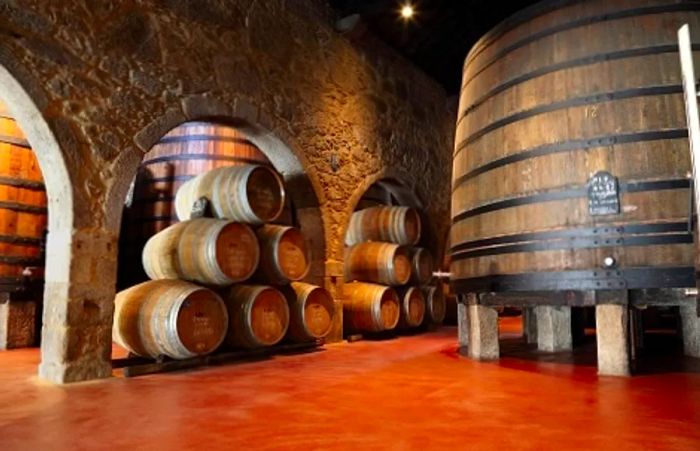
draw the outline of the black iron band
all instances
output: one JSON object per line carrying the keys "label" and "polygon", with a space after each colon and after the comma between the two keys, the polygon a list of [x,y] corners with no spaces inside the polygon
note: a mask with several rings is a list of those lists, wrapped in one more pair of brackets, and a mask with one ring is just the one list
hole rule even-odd
{"label": "black iron band", "polygon": [[571,228],[561,230],[516,234],[476,240],[461,243],[450,248],[450,253],[456,253],[486,247],[528,242],[533,241],[588,238],[603,239],[611,237],[619,237],[625,235],[634,235],[688,232],[687,227],[687,222],[673,222],[669,223],[643,224],[639,223],[633,224]]}
{"label": "black iron band", "polygon": [[165,144],[200,142],[216,142],[246,144],[253,146],[253,144],[248,140],[244,138],[216,135],[189,135],[185,136],[177,136],[163,137],[156,145]]}
{"label": "black iron band", "polygon": [[140,222],[148,222],[167,221],[171,221],[178,222],[179,220],[177,216],[171,216],[159,215],[161,216],[141,217],[134,218],[135,221]]}
{"label": "black iron band", "polygon": [[[495,87],[476,100],[464,110],[463,115],[467,115],[494,96],[514,86],[544,75],[558,71],[583,66],[590,65],[601,62],[644,56],[672,53],[676,54],[678,51],[678,45],[662,45],[649,47],[629,49],[613,52],[592,55],[539,68],[533,71],[513,78]],[[695,51],[700,51],[700,44],[693,44],[691,48]]]}
{"label": "black iron band", "polygon": [[645,246],[660,245],[693,244],[693,235],[684,231],[683,233],[622,236],[596,237],[579,237],[549,241],[540,241],[484,248],[468,251],[457,252],[452,254],[451,261],[457,261],[481,257],[516,253],[561,250],[590,249],[612,247]]}
{"label": "black iron band", "polygon": [[[532,117],[542,114],[573,107],[589,105],[617,100],[659,95],[682,94],[683,90],[682,85],[660,85],[616,91],[606,92],[580,97],[572,98],[562,101],[540,106],[527,110],[519,112],[496,121],[475,132],[460,143],[455,151],[455,155],[468,145],[485,135],[507,125]],[[457,126],[466,117],[466,115],[462,115],[458,121]]]}
{"label": "black iron band", "polygon": [[[587,197],[587,188],[584,186],[569,189],[546,192],[527,196],[522,196],[493,202],[470,209],[462,212],[453,217],[453,225],[461,221],[468,218],[503,209],[537,203],[578,198]],[[689,189],[690,183],[688,179],[673,179],[671,180],[664,180],[637,182],[620,182],[619,192],[626,193],[678,189]]]}
{"label": "black iron band", "polygon": [[4,209],[13,211],[22,212],[33,214],[47,214],[47,208],[13,202],[0,201],[0,209]]}
{"label": "black iron band", "polygon": [[141,203],[146,203],[169,202],[173,202],[175,199],[175,197],[171,195],[163,195],[165,196],[143,197],[135,197],[133,201],[137,201]]}
{"label": "black iron band", "polygon": [[169,183],[181,181],[187,181],[197,176],[195,175],[175,175],[171,176],[162,177],[146,178],[140,178],[137,185],[146,185],[160,183]]}
{"label": "black iron band", "polygon": [[556,290],[599,290],[622,289],[661,288],[682,288],[695,286],[695,275],[693,267],[631,267],[611,270],[597,269],[554,272],[528,273],[508,275],[497,275],[453,280],[451,284],[457,293],[492,292]]}
{"label": "black iron band", "polygon": [[661,130],[644,132],[602,136],[586,139],[575,140],[540,146],[515,153],[508,156],[490,162],[482,166],[478,167],[459,177],[453,182],[452,191],[456,190],[460,185],[477,176],[497,168],[532,158],[564,152],[621,144],[687,138],[688,134],[687,129],[681,129]]}
{"label": "black iron band", "polygon": [[543,1],[522,9],[511,15],[484,34],[474,45],[465,59],[464,67],[465,66],[492,44],[495,41],[508,32],[520,25],[557,9],[583,2],[585,0],[552,0],[550,1]]}
{"label": "black iron band", "polygon": [[[467,80],[462,84],[462,90],[477,76],[489,67],[509,53],[517,49],[548,36],[576,28],[601,22],[617,20],[639,16],[675,12],[696,11],[700,10],[700,4],[696,2],[686,2],[637,8],[597,15],[583,18],[555,26],[530,35],[500,50],[485,64],[480,68]],[[524,17],[519,17],[504,30],[489,38],[491,43],[509,30],[535,17],[531,15]],[[468,57],[464,64],[464,68],[472,62],[476,56],[482,52],[489,45],[486,45]],[[560,6],[550,7],[545,12],[562,7]],[[577,2],[562,2],[566,5]],[[481,39],[488,38],[489,33]]]}
{"label": "black iron band", "polygon": [[40,266],[43,262],[41,258],[31,257],[2,256],[0,256],[0,264],[12,265],[17,266]]}
{"label": "black iron band", "polygon": [[43,240],[39,238],[27,237],[7,235],[0,235],[0,242],[10,244],[24,245],[33,246],[39,246],[42,244]]}
{"label": "black iron band", "polygon": [[0,176],[0,185],[10,186],[38,191],[45,191],[45,187],[44,183],[40,182],[23,179],[8,177]]}
{"label": "black iron band", "polygon": [[28,149],[32,149],[31,148],[29,144],[26,140],[14,137],[4,135],[0,135],[0,143],[7,143],[15,146],[24,148]]}
{"label": "black iron band", "polygon": [[226,161],[247,164],[262,165],[269,166],[268,164],[254,159],[239,157],[224,155],[200,154],[183,154],[181,155],[170,155],[153,158],[142,162],[142,166],[146,166],[160,163],[178,161],[204,160],[207,161]]}

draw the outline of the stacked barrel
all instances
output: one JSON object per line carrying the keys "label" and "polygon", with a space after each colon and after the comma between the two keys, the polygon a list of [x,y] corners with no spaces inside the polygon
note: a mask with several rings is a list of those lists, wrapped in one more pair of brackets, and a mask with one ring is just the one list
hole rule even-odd
{"label": "stacked barrel", "polygon": [[323,288],[300,282],[309,270],[309,258],[305,240],[300,230],[291,226],[274,224],[285,208],[285,189],[280,175],[267,165],[245,164],[212,169],[190,178],[180,185],[174,200],[174,209],[179,221],[164,228],[148,239],[142,253],[143,270],[152,279],[118,293],[115,305],[114,341],[134,354],[149,357],[167,356],[178,360],[210,353],[223,345],[232,348],[256,348],[278,344],[285,338],[295,342],[311,342],[324,337],[330,330],[334,307],[330,294]]}
{"label": "stacked barrel", "polygon": [[344,302],[344,330],[348,333],[374,333],[399,328],[404,330],[417,328],[425,322],[440,323],[444,316],[444,306],[441,290],[427,285],[432,281],[433,261],[429,251],[415,245],[420,241],[421,223],[418,211],[408,207],[392,206],[376,206],[357,211],[352,215],[346,236]]}

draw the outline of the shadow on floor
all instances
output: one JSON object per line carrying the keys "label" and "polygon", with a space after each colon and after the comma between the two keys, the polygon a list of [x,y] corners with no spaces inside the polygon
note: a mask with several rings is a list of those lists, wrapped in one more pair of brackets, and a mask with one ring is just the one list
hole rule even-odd
{"label": "shadow on floor", "polygon": [[[535,371],[540,372],[549,368],[559,372],[567,367],[572,370],[579,368],[595,368],[597,364],[597,355],[595,334],[589,334],[570,351],[550,353],[538,351],[536,344],[527,344],[522,337],[500,337],[500,350],[501,358],[498,364],[503,367],[525,371]],[[648,375],[672,373],[700,373],[700,359],[688,357],[683,354],[682,343],[681,339],[673,333],[666,331],[657,331],[650,333],[646,333],[644,339],[644,349],[640,350],[637,357],[632,363],[632,370],[635,375]],[[552,364],[562,367],[553,369]]]}

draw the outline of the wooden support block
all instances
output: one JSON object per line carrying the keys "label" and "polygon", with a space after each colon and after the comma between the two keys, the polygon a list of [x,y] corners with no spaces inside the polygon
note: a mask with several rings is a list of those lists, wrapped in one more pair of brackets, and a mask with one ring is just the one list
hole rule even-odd
{"label": "wooden support block", "polygon": [[596,306],[596,322],[598,373],[601,375],[630,376],[630,351],[629,328],[629,315],[628,306],[623,303],[616,304],[600,304]]}

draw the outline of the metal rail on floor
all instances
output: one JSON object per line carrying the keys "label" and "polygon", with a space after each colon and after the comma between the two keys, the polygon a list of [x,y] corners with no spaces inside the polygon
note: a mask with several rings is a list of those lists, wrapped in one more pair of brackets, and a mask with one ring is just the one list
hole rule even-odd
{"label": "metal rail on floor", "polygon": [[312,342],[283,344],[264,348],[215,352],[211,354],[182,360],[176,360],[163,356],[155,359],[133,356],[112,360],[112,368],[117,369],[123,369],[123,377],[133,377],[151,374],[163,373],[224,364],[228,363],[252,361],[270,358],[276,355],[286,355],[320,351],[325,342],[321,339]]}

